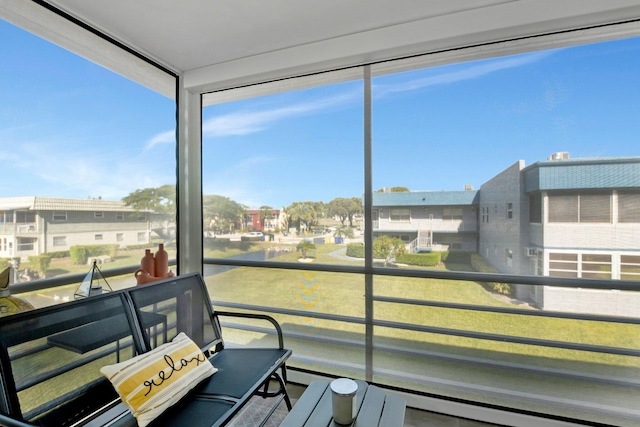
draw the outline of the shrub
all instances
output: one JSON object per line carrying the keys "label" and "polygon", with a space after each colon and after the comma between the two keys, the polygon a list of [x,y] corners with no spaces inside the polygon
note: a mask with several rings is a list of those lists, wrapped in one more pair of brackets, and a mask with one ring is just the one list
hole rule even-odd
{"label": "shrub", "polygon": [[346,255],[350,257],[359,258],[364,258],[365,254],[365,249],[363,244],[361,243],[349,243],[347,246]]}
{"label": "shrub", "polygon": [[125,250],[134,250],[149,249],[150,245],[151,244],[146,243],[145,244],[127,245],[125,248]]}
{"label": "shrub", "polygon": [[55,258],[63,258],[70,257],[70,252],[68,251],[58,251],[54,252],[47,252],[47,256],[48,254],[52,259]]}
{"label": "shrub", "polygon": [[404,241],[398,238],[394,238],[384,235],[377,238],[373,241],[373,257],[376,259],[383,259],[386,266],[391,259],[395,258],[399,255],[406,253],[406,247]]}
{"label": "shrub", "polygon": [[[498,271],[483,258],[483,257],[476,253],[472,253],[470,256],[470,263],[473,269],[478,272],[485,273],[498,273]],[[481,284],[491,290],[498,293],[506,295],[511,295],[511,287],[508,283],[488,282],[482,282]]]}
{"label": "shrub", "polygon": [[441,252],[430,252],[432,253],[400,254],[396,256],[396,262],[402,263],[410,265],[423,266],[433,266],[438,265],[441,261]]}
{"label": "shrub", "polygon": [[87,260],[87,251],[85,247],[83,246],[74,246],[70,247],[70,253],[71,261],[75,264],[86,264]]}
{"label": "shrub", "polygon": [[9,265],[10,259],[8,258],[0,258],[0,270],[3,270],[11,266]]}
{"label": "shrub", "polygon": [[302,254],[302,258],[306,258],[308,252],[313,251],[317,248],[316,247],[315,243],[309,240],[302,240],[297,244],[296,249],[296,250],[301,252]]}
{"label": "shrub", "polygon": [[251,242],[260,241],[262,240],[261,236],[247,236],[243,235],[242,237],[241,235],[241,241],[247,241]]}
{"label": "shrub", "polygon": [[118,249],[120,245],[114,244],[110,244],[106,245],[92,245],[76,246],[72,246],[69,251],[72,262],[76,264],[86,264],[88,257],[91,257],[103,255],[108,255],[114,258],[117,254]]}
{"label": "shrub", "polygon": [[37,256],[29,256],[28,259],[29,265],[32,270],[36,270],[39,274],[41,278],[46,278],[46,272],[50,265],[51,261],[51,257],[48,255],[39,255]]}

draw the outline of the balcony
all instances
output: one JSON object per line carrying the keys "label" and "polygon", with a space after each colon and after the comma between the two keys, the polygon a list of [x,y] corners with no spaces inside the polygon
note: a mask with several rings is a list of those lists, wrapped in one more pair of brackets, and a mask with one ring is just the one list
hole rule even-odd
{"label": "balcony", "polygon": [[[627,136],[638,134],[638,122],[630,115],[636,81],[626,65],[637,59],[640,7],[634,0],[569,0],[561,7],[550,8],[543,2],[478,1],[465,6],[435,2],[398,6],[385,2],[350,4],[337,22],[335,9],[310,15],[298,7],[282,8],[276,19],[297,24],[292,31],[272,31],[269,6],[257,1],[251,17],[234,6],[200,1],[192,8],[160,7],[149,0],[110,3],[51,0],[31,2],[9,0],[0,7],[2,18],[32,35],[44,37],[67,52],[18,48],[34,41],[5,36],[6,52],[16,52],[16,68],[4,79],[11,125],[7,139],[14,141],[6,163],[20,168],[6,172],[25,204],[1,207],[7,212],[28,206],[28,194],[55,192],[59,197],[101,197],[93,191],[118,200],[133,194],[162,194],[153,204],[176,222],[177,265],[181,274],[204,270],[215,306],[273,314],[285,326],[286,340],[294,351],[292,379],[303,384],[312,376],[342,375],[360,378],[399,390],[409,398],[410,406],[508,425],[567,425],[571,421],[639,427],[638,316],[580,314],[540,309],[489,290],[490,283],[531,287],[531,294],[550,294],[549,289],[594,289],[638,294],[639,282],[573,279],[473,273],[468,268],[427,270],[377,267],[372,260],[316,262],[239,259],[205,253],[202,235],[227,209],[210,210],[207,198],[243,195],[239,203],[280,208],[294,202],[361,197],[366,219],[373,215],[372,192],[384,184],[424,188],[439,200],[398,205],[402,210],[418,206],[424,222],[363,222],[365,248],[370,251],[373,230],[407,236],[420,230],[442,233],[453,249],[475,251],[480,244],[497,259],[516,260],[522,247],[541,247],[553,237],[530,232],[531,241],[515,244],[528,214],[544,216],[542,194],[536,206],[519,178],[525,159],[545,162],[530,150],[566,142],[582,156],[596,153],[628,157],[639,155]],[[39,306],[68,300],[84,275],[58,266],[58,277],[12,285],[13,293]],[[637,221],[616,231],[616,244],[611,244],[612,229],[561,230],[586,250],[628,251],[628,257],[640,256]],[[273,339],[267,332],[250,323],[235,323],[229,343]],[[134,265],[103,270],[113,287],[133,286]],[[124,245],[128,238],[106,228],[92,236],[97,242]],[[125,219],[121,212],[110,219],[101,211],[86,211],[85,226]],[[263,40],[227,36],[241,27],[262,29]],[[629,181],[638,176],[636,168],[615,183],[635,194],[640,185]],[[438,189],[463,187],[463,216],[459,215],[460,198],[451,199]],[[471,199],[466,182],[483,187],[488,200]],[[529,272],[546,273],[544,263],[533,257],[525,261]],[[20,232],[24,240],[52,243],[28,228]],[[601,191],[600,173],[580,183]],[[50,59],[66,58],[69,51],[84,57],[60,64]],[[477,239],[480,228],[493,234],[491,244]],[[148,242],[149,232],[132,237],[131,245]],[[121,99],[108,104],[95,100],[105,94]],[[300,208],[296,221],[317,218]],[[42,102],[17,102],[34,92]],[[227,217],[223,228],[231,231],[237,223]],[[62,210],[46,217],[62,223]],[[135,14],[146,5],[159,13]],[[233,14],[249,20],[239,28]],[[42,82],[53,82],[55,90],[49,93]],[[629,193],[611,194],[620,203]],[[630,262],[631,274],[638,275],[637,263]],[[638,215],[633,202],[627,214]],[[450,220],[428,220],[446,214]],[[78,231],[74,223],[64,233]]]}
{"label": "balcony", "polygon": [[419,230],[430,230],[434,232],[444,232],[448,233],[465,232],[478,232],[476,221],[452,220],[444,220],[438,219],[429,221],[421,220],[400,221],[378,220],[373,220],[373,229],[377,231],[403,231],[416,232]]}
{"label": "balcony", "polygon": [[20,223],[6,222],[4,223],[0,223],[0,229],[2,234],[7,234],[17,236],[19,237],[24,236],[33,236],[38,234],[38,230],[37,223]]}
{"label": "balcony", "polygon": [[[205,277],[215,308],[270,314],[282,324],[287,346],[294,351],[290,364],[293,381],[302,382],[311,375],[345,376],[367,380],[396,389],[409,396],[410,406],[429,410],[433,398],[478,405],[478,411],[489,408],[505,410],[505,417],[539,413],[552,418],[574,418],[579,420],[628,426],[640,426],[640,414],[636,406],[640,377],[639,317],[602,316],[539,310],[525,304],[497,297],[483,289],[479,283],[498,281],[533,286],[610,289],[611,281],[559,279],[525,276],[508,277],[476,273],[416,270],[393,271],[383,268],[372,268],[373,286],[368,286],[359,268],[315,265],[315,269],[283,262],[219,260],[204,260],[209,265],[231,267],[225,271]],[[249,321],[224,324],[234,332],[224,338],[227,342],[238,344],[275,339],[269,330]],[[33,296],[75,287],[52,287],[73,279],[54,279],[15,285],[14,294],[28,300]],[[116,287],[134,285],[129,268],[102,271]],[[617,282],[615,287],[626,292],[640,292],[639,283]]]}

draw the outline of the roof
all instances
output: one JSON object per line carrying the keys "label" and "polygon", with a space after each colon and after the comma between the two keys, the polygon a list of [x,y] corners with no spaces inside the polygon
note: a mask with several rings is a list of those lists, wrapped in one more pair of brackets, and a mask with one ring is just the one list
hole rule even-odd
{"label": "roof", "polygon": [[601,158],[579,158],[568,160],[550,160],[537,162],[524,169],[525,192],[556,190],[603,189],[640,189],[640,157],[603,157]]}
{"label": "roof", "polygon": [[379,192],[373,193],[373,206],[448,206],[469,205],[478,203],[478,190],[470,190],[468,191],[421,191],[399,192]]}
{"label": "roof", "polygon": [[98,199],[77,199],[49,197],[29,196],[31,197],[16,197],[0,198],[0,210],[20,210],[43,211],[126,211],[132,212],[136,210],[126,205],[121,201],[114,201]]}

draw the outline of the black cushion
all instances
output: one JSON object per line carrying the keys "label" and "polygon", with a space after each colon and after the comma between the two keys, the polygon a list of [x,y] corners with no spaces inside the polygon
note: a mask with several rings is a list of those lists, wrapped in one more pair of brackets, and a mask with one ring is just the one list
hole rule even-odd
{"label": "black cushion", "polygon": [[187,397],[163,413],[148,426],[151,427],[210,427],[223,418],[225,414],[233,409],[234,404],[228,401],[200,398],[191,398]]}
{"label": "black cushion", "polygon": [[248,392],[252,393],[255,389],[269,377],[268,373],[276,368],[284,362],[292,351],[285,349],[239,348],[227,348],[213,355],[210,359],[215,368],[219,371],[197,388],[197,394],[205,396],[227,396],[238,399],[242,398]]}

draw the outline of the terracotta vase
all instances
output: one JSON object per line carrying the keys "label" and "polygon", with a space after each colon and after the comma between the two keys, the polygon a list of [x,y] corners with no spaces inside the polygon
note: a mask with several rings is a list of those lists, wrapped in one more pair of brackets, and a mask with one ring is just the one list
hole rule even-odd
{"label": "terracotta vase", "polygon": [[168,253],[164,249],[164,245],[159,243],[159,247],[155,255],[155,274],[152,274],[152,276],[161,277],[165,277],[169,271],[168,266]]}
{"label": "terracotta vase", "polygon": [[155,262],[153,254],[152,254],[150,249],[146,249],[144,257],[141,260],[141,269],[145,271],[151,276],[155,276]]}

